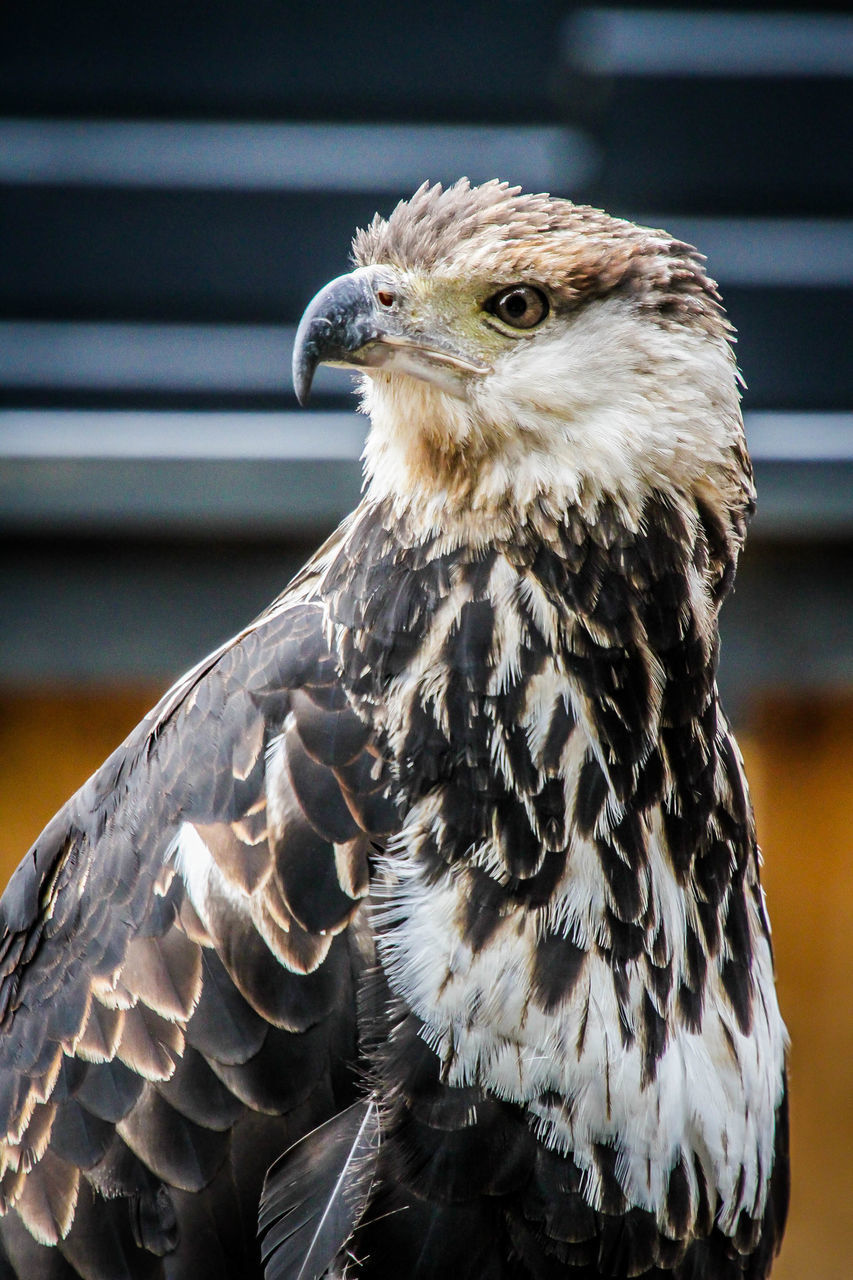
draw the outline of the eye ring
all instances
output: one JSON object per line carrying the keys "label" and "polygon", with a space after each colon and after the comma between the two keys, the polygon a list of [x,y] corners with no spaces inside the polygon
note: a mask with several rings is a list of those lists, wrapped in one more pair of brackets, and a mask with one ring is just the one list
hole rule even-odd
{"label": "eye ring", "polygon": [[488,300],[485,305],[485,310],[510,327],[521,330],[529,330],[542,323],[549,313],[548,299],[542,291],[529,284],[515,284],[501,290]]}

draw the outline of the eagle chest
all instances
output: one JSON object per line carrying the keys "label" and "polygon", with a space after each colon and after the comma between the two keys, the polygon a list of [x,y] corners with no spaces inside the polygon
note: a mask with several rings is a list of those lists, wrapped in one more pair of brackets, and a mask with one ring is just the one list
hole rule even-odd
{"label": "eagle chest", "polygon": [[[384,531],[380,547],[374,531],[364,536],[371,554],[341,564],[331,607],[345,679],[374,728],[393,772],[405,822],[385,861],[393,905],[385,935],[398,985],[430,1025],[461,1025],[469,1036],[493,1036],[516,1048],[536,1022],[537,1054],[544,1021],[550,1035],[565,1035],[567,1001],[583,1012],[581,973],[585,948],[593,944],[607,920],[627,927],[647,893],[647,858],[632,867],[629,849],[614,856],[621,866],[607,879],[595,838],[596,823],[603,821],[611,789],[607,727],[617,714],[624,739],[617,767],[625,774],[646,758],[653,685],[647,664],[634,653],[628,583],[586,531],[571,530],[558,547],[530,534],[513,544],[440,553],[434,546],[403,547]],[[623,841],[647,838],[632,821],[623,823]],[[516,1084],[527,1097],[533,1086]],[[517,1071],[530,1074],[517,1056]]]}
{"label": "eagle chest", "polygon": [[[771,1152],[756,1149],[753,1114],[773,1115],[781,1073],[781,1034],[771,1013],[752,1025],[755,987],[773,987],[761,906],[749,885],[753,835],[738,762],[716,704],[716,633],[695,614],[695,571],[703,549],[666,513],[649,512],[643,539],[614,523],[603,531],[568,527],[555,539],[441,552],[434,546],[403,547],[383,528],[362,559],[349,554],[329,598],[335,641],[349,693],[373,724],[378,745],[389,763],[403,820],[379,867],[378,946],[391,988],[419,1018],[449,1086],[474,1086],[523,1106],[540,1138],[590,1171],[593,1203],[597,1154],[605,1143],[622,1151],[621,1185],[631,1201],[655,1211],[664,1203],[673,1166],[704,1161],[730,1210],[762,1201]],[[755,1038],[768,1042],[756,1072]]]}

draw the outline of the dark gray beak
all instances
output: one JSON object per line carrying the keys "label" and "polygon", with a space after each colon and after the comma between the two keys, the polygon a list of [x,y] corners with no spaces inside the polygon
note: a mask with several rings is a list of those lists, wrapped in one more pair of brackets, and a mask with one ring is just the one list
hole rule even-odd
{"label": "dark gray beak", "polygon": [[387,369],[417,377],[455,395],[461,395],[467,379],[488,374],[490,366],[454,347],[445,333],[429,333],[407,321],[400,282],[392,269],[381,264],[360,268],[327,284],[309,305],[297,329],[293,354],[293,379],[297,397],[302,406],[307,402],[316,368],[321,363],[353,368]]}
{"label": "dark gray beak", "polygon": [[317,365],[323,363],[355,365],[364,363],[356,354],[364,347],[383,338],[387,332],[387,320],[376,295],[378,284],[374,273],[362,270],[334,279],[319,292],[308,306],[298,326],[294,344],[292,370],[296,395],[301,406],[307,403]]}

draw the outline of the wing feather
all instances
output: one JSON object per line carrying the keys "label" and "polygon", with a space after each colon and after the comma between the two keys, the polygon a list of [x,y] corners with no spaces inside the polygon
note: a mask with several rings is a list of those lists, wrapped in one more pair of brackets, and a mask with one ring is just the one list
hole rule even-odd
{"label": "wing feather", "polygon": [[266,1280],[318,1280],[326,1273],[353,1233],[366,1206],[373,1183],[380,1140],[379,1109],[374,1098],[359,1101],[303,1138],[271,1168],[266,1178],[258,1222]]}
{"label": "wing feather", "polygon": [[[209,1274],[261,1274],[254,1219],[266,1166],[275,1156],[355,1098],[356,984],[365,960],[348,933],[367,888],[367,856],[376,832],[364,823],[363,810],[380,811],[385,788],[366,726],[340,688],[319,604],[283,601],[177,685],[49,825],[13,876],[0,905],[0,1273],[30,1277],[160,1277],[168,1254],[171,1277],[196,1274],[201,1244]],[[345,786],[334,769],[349,769]]]}

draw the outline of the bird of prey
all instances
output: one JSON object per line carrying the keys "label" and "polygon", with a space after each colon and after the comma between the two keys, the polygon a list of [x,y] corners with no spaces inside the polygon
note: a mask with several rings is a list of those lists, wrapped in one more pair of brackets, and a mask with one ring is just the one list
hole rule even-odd
{"label": "bird of prey", "polygon": [[666,235],[554,197],[464,182],[427,186],[355,236],[353,270],[328,284],[311,303],[296,334],[293,374],[302,401],[320,362],[357,369],[369,425],[363,500],[261,617],[185,675],[48,826],[14,874],[0,905],[0,1211],[0,1276],[36,1280],[179,1280],[183,1278],[544,1280],[637,1277],[676,1280],[760,1280],[768,1274],[784,1228],[788,1181],[784,1028],[778,1009],[753,819],[741,759],[717,695],[718,611],[730,588],[754,500],[728,322],[696,251]]}

